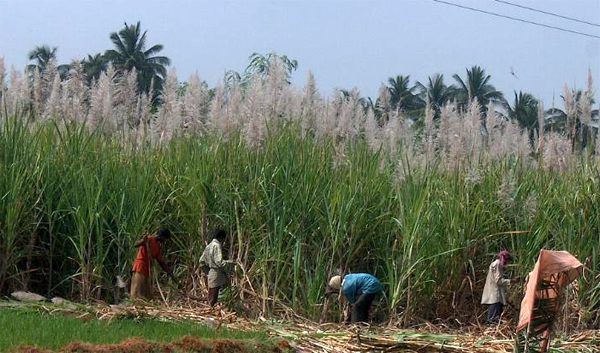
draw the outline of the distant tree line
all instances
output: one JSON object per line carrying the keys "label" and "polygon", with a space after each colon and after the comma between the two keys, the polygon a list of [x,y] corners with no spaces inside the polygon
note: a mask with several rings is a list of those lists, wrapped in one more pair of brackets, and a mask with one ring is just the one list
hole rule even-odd
{"label": "distant tree line", "polygon": [[[527,130],[533,143],[542,123],[544,129],[563,133],[578,145],[585,147],[598,124],[598,109],[593,109],[594,101],[590,74],[586,91],[572,89],[566,86],[561,96],[563,109],[553,106],[545,111],[540,101],[531,93],[515,91],[512,103],[491,82],[491,77],[479,66],[468,67],[464,76],[452,75],[454,83],[447,84],[443,74],[436,73],[423,82],[411,82],[410,75],[399,75],[389,78],[380,88],[378,97],[374,100],[370,97],[358,98],[365,110],[372,110],[380,124],[384,124],[392,112],[401,113],[415,123],[422,124],[426,107],[430,106],[433,111],[434,121],[439,120],[441,109],[452,101],[463,111],[475,98],[480,105],[484,116],[489,106],[508,120],[517,121],[522,128]],[[135,69],[137,73],[138,88],[141,93],[150,93],[154,106],[161,104],[159,99],[171,60],[158,54],[164,49],[163,44],[147,45],[147,31],[142,32],[140,22],[130,25],[126,23],[120,31],[111,33],[109,37],[114,47],[102,53],[89,54],[81,60],[81,67],[88,84],[97,81],[110,62],[117,73],[125,73]],[[272,63],[281,63],[285,68],[289,84],[292,72],[298,68],[298,61],[273,52],[265,55],[254,53],[249,57],[249,63],[244,72],[228,71],[223,78],[226,84],[238,84],[245,88],[253,76],[266,76]],[[27,68],[30,78],[37,72],[43,72],[52,61],[56,61],[57,48],[44,45],[34,48],[28,55],[30,63]],[[56,67],[62,79],[67,78],[71,65],[63,64]],[[341,89],[342,97],[348,98],[354,94],[360,94],[351,90]],[[180,83],[180,94],[184,94],[188,83]]]}

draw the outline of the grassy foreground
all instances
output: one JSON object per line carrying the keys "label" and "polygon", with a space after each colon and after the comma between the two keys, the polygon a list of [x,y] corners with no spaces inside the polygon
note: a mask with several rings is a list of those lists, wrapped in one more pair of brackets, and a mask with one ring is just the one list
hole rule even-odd
{"label": "grassy foreground", "polygon": [[217,330],[190,322],[164,322],[156,320],[143,320],[139,321],[124,319],[110,321],[93,319],[85,321],[77,318],[60,315],[44,314],[32,309],[21,308],[17,309],[12,309],[1,308],[0,313],[0,331],[2,335],[0,342],[0,352],[10,351],[21,345],[33,345],[41,348],[52,349],[57,349],[75,341],[98,344],[109,343],[116,343],[132,337],[140,337],[152,342],[171,342],[183,336],[192,336],[196,338],[215,340],[241,340],[245,345],[252,346],[257,342],[268,342],[267,336],[259,332],[247,332],[221,328]]}

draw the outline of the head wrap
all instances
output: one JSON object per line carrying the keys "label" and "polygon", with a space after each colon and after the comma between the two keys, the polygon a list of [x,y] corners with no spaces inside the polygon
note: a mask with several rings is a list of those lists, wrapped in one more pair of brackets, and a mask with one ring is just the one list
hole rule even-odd
{"label": "head wrap", "polygon": [[341,284],[342,280],[341,276],[337,275],[338,276],[333,276],[329,281],[329,286],[334,289],[337,290],[338,290],[341,288]]}
{"label": "head wrap", "polygon": [[511,259],[512,257],[512,256],[509,251],[505,250],[501,250],[497,255],[498,260],[499,259],[500,266],[504,267],[506,265],[507,261]]}

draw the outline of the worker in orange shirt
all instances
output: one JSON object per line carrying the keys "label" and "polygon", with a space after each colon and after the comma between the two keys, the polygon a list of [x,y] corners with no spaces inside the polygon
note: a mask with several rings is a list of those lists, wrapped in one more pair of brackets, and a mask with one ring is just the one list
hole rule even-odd
{"label": "worker in orange shirt", "polygon": [[171,234],[167,228],[162,228],[154,235],[145,235],[135,243],[135,247],[139,247],[132,269],[132,278],[130,292],[130,298],[134,299],[142,297],[149,300],[152,299],[152,294],[150,280],[150,271],[153,258],[157,260],[162,269],[173,279],[173,273],[166,263],[162,255],[162,244],[170,238]]}

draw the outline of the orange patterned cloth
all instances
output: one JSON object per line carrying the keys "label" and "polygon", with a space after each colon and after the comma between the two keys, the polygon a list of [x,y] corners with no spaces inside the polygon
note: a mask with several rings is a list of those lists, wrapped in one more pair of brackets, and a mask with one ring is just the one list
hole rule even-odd
{"label": "orange patterned cloth", "polygon": [[537,286],[540,280],[553,281],[556,288],[560,288],[570,283],[579,276],[580,271],[583,266],[573,255],[566,251],[552,251],[542,249],[532,272],[529,273],[526,285],[525,294],[522,300],[517,331],[527,328],[531,320],[536,299],[552,298],[559,294],[553,291],[540,291]]}
{"label": "orange patterned cloth", "polygon": [[[152,260],[153,258],[160,262],[164,262],[162,255],[162,249],[161,245],[157,241],[155,236],[145,235],[144,238],[145,242],[139,248],[135,259],[133,263],[132,272],[140,273],[146,276],[150,276],[150,271]],[[149,256],[148,251],[150,252],[151,258]]]}

